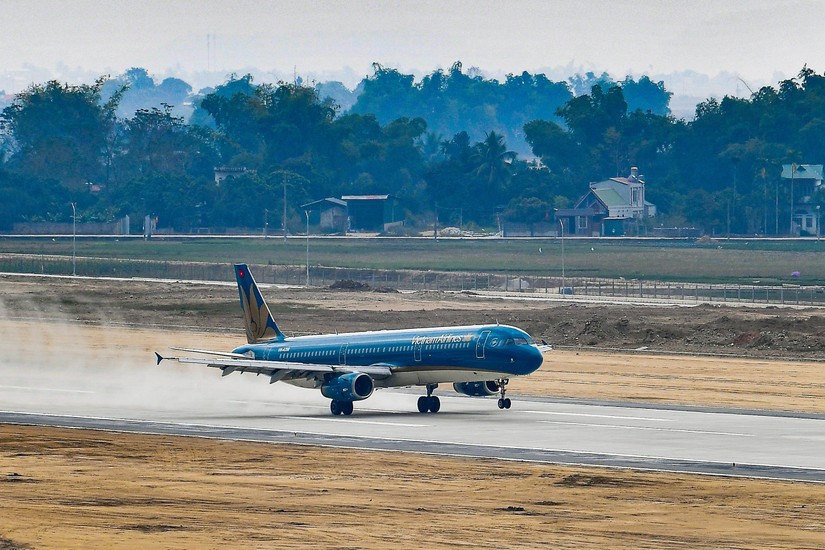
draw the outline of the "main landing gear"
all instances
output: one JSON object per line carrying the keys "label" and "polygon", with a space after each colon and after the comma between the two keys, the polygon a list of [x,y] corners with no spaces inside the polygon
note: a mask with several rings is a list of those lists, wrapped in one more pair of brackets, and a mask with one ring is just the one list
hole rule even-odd
{"label": "main landing gear", "polygon": [[499,398],[497,404],[499,409],[510,409],[511,405],[511,400],[505,397],[506,390],[506,386],[510,379],[498,379],[497,382],[499,386]]}
{"label": "main landing gear", "polygon": [[332,400],[330,404],[330,409],[332,414],[336,416],[339,415],[351,415],[354,409],[352,401],[344,401]]}
{"label": "main landing gear", "polygon": [[438,397],[432,395],[433,391],[437,388],[438,384],[428,384],[426,387],[427,393],[426,397],[424,396],[419,397],[417,405],[419,413],[425,413],[429,412],[436,413],[440,410],[440,401]]}

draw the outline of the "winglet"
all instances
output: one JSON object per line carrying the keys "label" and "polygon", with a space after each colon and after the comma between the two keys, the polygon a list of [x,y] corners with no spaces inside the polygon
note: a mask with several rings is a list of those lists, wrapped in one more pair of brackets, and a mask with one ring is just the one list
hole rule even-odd
{"label": "winglet", "polygon": [[244,319],[248,343],[252,344],[260,341],[283,340],[286,338],[276,324],[267,305],[263,298],[253,277],[246,264],[235,264],[234,267]]}
{"label": "winglet", "polygon": [[157,352],[155,352],[155,353],[157,360],[157,365],[159,365],[164,358]]}

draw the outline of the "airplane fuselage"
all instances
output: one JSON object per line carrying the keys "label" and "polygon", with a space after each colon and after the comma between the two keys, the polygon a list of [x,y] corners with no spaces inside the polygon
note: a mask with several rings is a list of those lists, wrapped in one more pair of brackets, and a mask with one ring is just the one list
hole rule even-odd
{"label": "airplane fuselage", "polygon": [[[543,356],[527,333],[515,327],[503,325],[472,325],[467,326],[390,330],[294,337],[272,342],[249,344],[236,348],[233,353],[252,355],[259,360],[314,364],[322,363],[343,366],[385,366],[393,368],[391,376],[374,380],[376,387],[389,387],[492,380],[530,374],[541,366]],[[294,385],[313,387],[313,383],[305,379],[283,380]]]}

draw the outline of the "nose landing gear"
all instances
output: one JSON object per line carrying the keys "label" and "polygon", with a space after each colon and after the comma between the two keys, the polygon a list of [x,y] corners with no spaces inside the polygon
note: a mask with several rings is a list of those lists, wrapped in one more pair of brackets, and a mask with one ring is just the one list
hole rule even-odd
{"label": "nose landing gear", "polygon": [[499,379],[497,381],[499,388],[499,398],[497,404],[499,409],[510,409],[511,405],[511,400],[505,397],[506,391],[506,386],[509,382],[509,379]]}

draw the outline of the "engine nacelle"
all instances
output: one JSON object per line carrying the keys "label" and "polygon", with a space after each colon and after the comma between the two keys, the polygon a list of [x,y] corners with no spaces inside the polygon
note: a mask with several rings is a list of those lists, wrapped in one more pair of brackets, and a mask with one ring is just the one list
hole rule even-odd
{"label": "engine nacelle", "polygon": [[374,383],[371,377],[364,373],[349,373],[335,377],[320,387],[323,396],[337,401],[358,401],[370,397],[374,390]]}
{"label": "engine nacelle", "polygon": [[471,382],[466,382],[454,383],[453,386],[455,391],[462,394],[475,397],[492,395],[498,393],[499,389],[499,384],[495,381],[489,380],[491,381]]}

